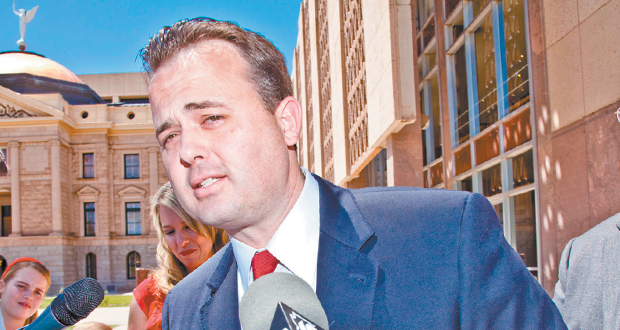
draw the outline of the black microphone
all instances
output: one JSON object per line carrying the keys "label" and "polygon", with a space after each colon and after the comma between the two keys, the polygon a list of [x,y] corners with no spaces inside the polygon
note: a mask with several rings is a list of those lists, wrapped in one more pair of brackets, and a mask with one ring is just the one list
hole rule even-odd
{"label": "black microphone", "polygon": [[284,273],[272,273],[261,277],[249,286],[241,300],[239,313],[241,326],[245,330],[268,330],[272,329],[305,330],[315,329],[320,330],[329,330],[328,320],[324,310],[313,289],[302,279],[295,275]]}
{"label": "black microphone", "polygon": [[72,325],[85,318],[96,308],[101,304],[105,295],[104,291],[100,284],[94,279],[88,277],[80,280],[63,290],[34,322],[18,330],[31,330],[35,329],[44,330],[59,330]]}

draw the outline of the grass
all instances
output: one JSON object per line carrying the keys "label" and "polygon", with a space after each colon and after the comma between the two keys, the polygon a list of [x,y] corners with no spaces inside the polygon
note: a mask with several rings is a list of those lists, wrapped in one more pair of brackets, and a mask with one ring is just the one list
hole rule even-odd
{"label": "grass", "polygon": [[[103,300],[99,307],[128,307],[134,295],[106,295]],[[46,297],[40,307],[40,309],[45,309],[56,297]]]}

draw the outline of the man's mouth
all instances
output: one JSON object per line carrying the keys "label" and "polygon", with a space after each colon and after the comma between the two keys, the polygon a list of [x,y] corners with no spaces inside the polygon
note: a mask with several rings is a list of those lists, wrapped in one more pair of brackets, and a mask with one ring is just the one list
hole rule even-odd
{"label": "man's mouth", "polygon": [[182,254],[180,255],[187,256],[191,254],[197,250],[195,249],[191,249],[189,250],[185,250],[179,253]]}
{"label": "man's mouth", "polygon": [[222,178],[209,178],[205,180],[198,185],[197,188],[203,188],[207,187],[216,182],[220,180]]}

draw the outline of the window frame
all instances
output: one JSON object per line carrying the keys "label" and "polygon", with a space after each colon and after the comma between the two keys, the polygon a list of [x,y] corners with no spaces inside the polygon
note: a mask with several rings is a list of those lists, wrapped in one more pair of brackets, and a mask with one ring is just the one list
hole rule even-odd
{"label": "window frame", "polygon": [[[129,252],[126,257],[126,261],[127,279],[129,280],[136,279],[137,275],[137,269],[140,267],[141,263],[141,255],[136,250]],[[131,259],[132,256],[136,256],[133,259],[133,264],[131,264],[132,260]],[[131,271],[132,267],[134,271],[132,277]]]}
{"label": "window frame", "polygon": [[[10,163],[9,155],[9,151],[8,147],[0,147],[0,152],[2,152],[4,154],[6,166],[9,167]],[[0,175],[0,177],[5,177],[10,175],[10,171],[7,171],[7,173]]]}
{"label": "window frame", "polygon": [[[134,202],[126,201],[128,202],[124,202],[125,210],[125,230],[126,236],[137,236],[142,235],[142,203],[138,201],[139,202]],[[139,233],[129,233],[129,216],[130,212],[133,213],[137,213],[139,217],[139,221],[136,223],[138,224],[140,229]],[[140,206],[136,209],[137,208],[128,208],[129,204],[137,204]]]}
{"label": "window frame", "polygon": [[[82,173],[81,178],[84,179],[91,179],[95,178],[95,153],[93,152],[83,152],[82,155]],[[92,155],[93,159],[92,160],[93,164],[92,165],[88,165],[87,166],[85,157],[88,155]],[[88,167],[92,167],[92,176],[86,176],[86,168]]]}
{"label": "window frame", "polygon": [[[97,278],[97,269],[96,254],[92,252],[90,252],[86,254],[85,259],[85,263],[86,277],[88,277],[92,278],[96,280]],[[92,261],[90,257],[92,257]],[[93,271],[94,269],[94,273],[93,275]]]}
{"label": "window frame", "polygon": [[[124,179],[140,179],[141,175],[140,174],[140,153],[126,153],[128,154],[123,154],[123,166]],[[129,166],[128,167],[127,162],[128,156],[136,156],[138,161],[138,164]],[[137,170],[137,176],[135,177],[129,177],[128,174],[128,169],[130,168],[136,168]]]}
{"label": "window frame", "polygon": [[[86,237],[91,237],[96,236],[97,229],[96,222],[96,206],[94,201],[86,201],[88,202],[83,202],[83,224],[84,230],[83,235]],[[93,232],[91,233],[88,232],[88,217],[87,215],[91,212],[92,212],[93,218],[93,222],[92,224],[93,228]],[[92,204],[92,209],[87,209],[87,204]]]}

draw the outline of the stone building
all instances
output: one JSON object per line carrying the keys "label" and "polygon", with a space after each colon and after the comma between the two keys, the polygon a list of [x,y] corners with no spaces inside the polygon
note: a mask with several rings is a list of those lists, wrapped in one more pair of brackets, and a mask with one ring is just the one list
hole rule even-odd
{"label": "stone building", "polygon": [[135,268],[155,266],[155,246],[157,238],[148,216],[148,199],[167,179],[160,157],[149,106],[146,80],[139,73],[77,76],[61,65],[38,54],[26,52],[2,52],[0,56],[0,149],[7,155],[10,173],[0,178],[0,201],[1,217],[0,260],[3,268],[17,257],[26,256],[37,258],[50,269],[52,277],[51,294],[86,276],[95,277],[107,290],[128,291],[135,287]]}
{"label": "stone building", "polygon": [[293,79],[295,94],[304,108],[305,121],[299,152],[300,162],[312,171],[341,186],[352,187],[407,185],[472,191],[484,194],[494,206],[503,225],[507,241],[518,251],[527,267],[551,296],[557,279],[557,268],[561,253],[566,243],[620,210],[617,197],[620,193],[620,125],[614,113],[620,106],[620,34],[617,22],[620,12],[620,0],[470,0],[408,0],[386,1],[362,0],[304,0],[300,8],[298,42],[294,55]]}

